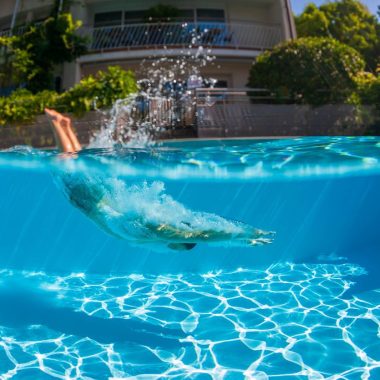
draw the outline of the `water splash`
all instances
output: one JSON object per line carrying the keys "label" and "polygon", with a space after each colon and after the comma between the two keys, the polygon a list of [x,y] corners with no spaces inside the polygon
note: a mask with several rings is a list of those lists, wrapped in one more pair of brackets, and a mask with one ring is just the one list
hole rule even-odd
{"label": "water splash", "polygon": [[[164,57],[152,56],[142,62],[136,76],[144,79],[138,80],[139,92],[123,99],[116,101],[109,113],[104,125],[98,133],[91,138],[89,148],[99,148],[112,147],[116,144],[131,147],[146,147],[156,144],[157,136],[163,131],[180,125],[193,124],[195,117],[195,104],[196,100],[194,89],[205,85],[213,87],[216,82],[214,78],[202,78],[201,69],[208,65],[212,65],[215,58],[210,49],[199,46],[203,36],[207,31],[198,31],[194,28],[191,32],[192,37],[189,45],[174,56],[173,52],[164,47],[167,53]],[[185,23],[181,26],[185,31],[189,26]]]}
{"label": "water splash", "polygon": [[164,104],[168,102],[165,98],[161,97],[151,98],[144,96],[141,94],[133,94],[125,99],[120,99],[116,101],[106,118],[103,127],[91,139],[88,148],[92,149],[101,148],[112,148],[116,145],[137,148],[143,148],[155,145],[156,135],[161,131],[164,126],[163,121],[157,118],[152,118],[148,110],[148,104],[155,102],[158,110],[165,109]]}

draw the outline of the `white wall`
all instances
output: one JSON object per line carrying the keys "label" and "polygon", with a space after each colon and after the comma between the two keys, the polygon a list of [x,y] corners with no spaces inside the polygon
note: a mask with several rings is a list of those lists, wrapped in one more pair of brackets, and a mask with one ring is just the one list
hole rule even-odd
{"label": "white wall", "polygon": [[[259,22],[277,24],[288,22],[284,17],[284,0],[164,0],[133,0],[129,1],[111,0],[78,0],[72,8],[73,15],[77,18],[81,18],[86,25],[92,24],[94,14],[98,12],[103,12],[115,10],[136,10],[147,9],[152,6],[161,2],[167,4],[171,4],[180,8],[190,9],[195,8],[214,8],[225,9],[226,15],[228,21],[244,21]],[[19,20],[23,21],[27,17],[40,18],[48,15],[49,10],[53,4],[54,0],[20,0],[20,8],[18,14]],[[0,0],[1,4],[0,9],[0,26],[5,23],[9,23],[14,10],[15,0]]]}
{"label": "white wall", "polygon": [[282,33],[284,40],[292,39],[296,37],[296,33],[295,28],[293,15],[291,10],[290,1],[286,0],[276,0],[271,7],[271,16],[275,19],[277,23],[281,25]]}
{"label": "white wall", "polygon": [[228,2],[226,7],[227,13],[228,21],[232,22],[235,21],[256,22],[261,23],[276,23],[277,20],[272,17],[271,10],[271,6],[269,1],[265,4],[259,3],[255,4],[254,2]]}
{"label": "white wall", "polygon": [[88,6],[87,5],[85,0],[76,0],[73,5],[72,5],[70,10],[74,19],[77,20],[81,21],[83,25],[90,25],[91,22],[92,24],[92,19],[88,18],[90,17],[90,10]]}
{"label": "white wall", "polygon": [[[229,88],[243,88],[247,85],[250,68],[253,62],[249,60],[238,62],[228,60],[218,59],[213,64],[201,69],[201,74],[205,77],[214,78],[220,80],[227,80]],[[142,62],[134,61],[112,61],[100,63],[84,64],[81,67],[81,78],[90,74],[94,75],[100,70],[107,70],[107,67],[111,65],[118,65],[127,70],[131,70],[137,73],[138,79],[144,78],[144,67]],[[148,62],[147,66],[149,66]]]}

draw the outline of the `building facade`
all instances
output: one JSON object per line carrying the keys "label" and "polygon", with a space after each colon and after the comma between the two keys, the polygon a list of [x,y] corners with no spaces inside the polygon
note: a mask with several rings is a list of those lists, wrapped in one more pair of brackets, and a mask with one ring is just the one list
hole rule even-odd
{"label": "building facade", "polygon": [[[88,53],[80,57],[76,62],[66,64],[57,70],[57,75],[62,78],[62,88],[67,89],[86,75],[116,64],[143,74],[141,62],[155,59],[161,56],[177,56],[196,53],[201,45],[215,57],[213,64],[202,67],[202,75],[215,78],[219,87],[229,87],[242,88],[246,86],[249,70],[256,57],[264,51],[285,40],[295,38],[295,29],[290,0],[131,0],[122,2],[118,0],[77,0],[71,6],[71,11],[75,19],[82,20],[83,26],[80,32],[89,37]],[[0,34],[6,34],[29,22],[41,21],[50,15],[54,0],[2,0],[0,11]],[[160,4],[164,4],[175,8],[175,16],[154,19],[149,17],[149,9]]]}

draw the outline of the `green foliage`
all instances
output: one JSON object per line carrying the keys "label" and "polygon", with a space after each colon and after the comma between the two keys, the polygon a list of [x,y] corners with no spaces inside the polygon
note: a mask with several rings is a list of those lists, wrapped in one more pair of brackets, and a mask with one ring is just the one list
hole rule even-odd
{"label": "green foliage", "polygon": [[368,100],[369,104],[375,104],[378,110],[380,110],[380,76],[378,76],[374,82],[372,84],[369,89],[369,96]]}
{"label": "green foliage", "polygon": [[325,37],[329,36],[329,21],[325,13],[318,8],[314,3],[309,3],[305,8],[302,14],[295,18],[296,22],[298,36],[303,37]]}
{"label": "green foliage", "polygon": [[72,112],[79,114],[92,110],[94,107],[99,108],[110,107],[118,99],[126,98],[128,95],[137,91],[137,86],[134,74],[130,71],[126,71],[117,66],[109,66],[107,72],[99,71],[96,76],[89,76],[83,80],[61,96],[61,100],[60,104],[66,112]]}
{"label": "green foliage", "polygon": [[377,18],[369,12],[368,8],[358,0],[338,0],[334,1],[330,1],[318,7],[313,4],[309,4],[305,9],[302,14],[295,18],[299,37],[331,37],[354,48],[362,54],[366,61],[369,69],[374,70],[379,62],[380,46],[380,24]]}
{"label": "green foliage", "polygon": [[365,64],[359,53],[353,49],[331,38],[303,38],[288,42],[278,46],[272,51],[268,51],[259,57],[250,70],[249,87],[266,88],[272,91],[288,97],[295,102],[312,104],[314,105],[346,101],[356,89],[355,76],[364,70]]}
{"label": "green foliage", "polygon": [[374,105],[380,110],[380,76],[376,76],[372,74],[368,73],[360,73],[355,79],[357,86],[357,93],[361,104]]}
{"label": "green foliage", "polygon": [[18,84],[21,77],[22,78],[26,78],[30,75],[34,75],[33,62],[30,57],[28,53],[24,50],[13,47],[16,37],[0,37],[0,88],[9,86],[14,83]]}
{"label": "green foliage", "polygon": [[179,9],[173,6],[169,5],[162,4],[158,4],[158,5],[152,7],[147,10],[145,16],[146,21],[151,22],[168,22],[172,20],[173,19],[178,18],[180,14]]}
{"label": "green foliage", "polygon": [[132,93],[137,91],[137,86],[134,74],[130,71],[126,71],[117,66],[109,67],[107,72],[99,71],[96,76],[90,76],[86,78],[65,93],[59,94],[53,91],[42,91],[35,94],[25,89],[20,89],[14,92],[8,97],[0,97],[0,125],[10,123],[31,121],[36,115],[43,113],[45,107],[54,108],[62,112],[71,112],[77,115],[81,115],[86,112],[98,108],[104,108],[109,107],[118,99],[125,98]]}
{"label": "green foliage", "polygon": [[0,45],[7,47],[0,52],[1,59],[0,70],[8,80],[0,83],[3,87],[8,84],[7,81],[17,85],[25,83],[28,89],[34,92],[52,88],[54,67],[59,64],[72,61],[79,56],[85,53],[86,49],[86,40],[75,33],[80,26],[80,22],[74,22],[70,14],[61,14],[56,17],[51,17],[40,24],[34,25],[30,25],[22,35],[5,38],[0,41]]}
{"label": "green foliage", "polygon": [[24,122],[32,120],[35,115],[42,113],[45,107],[53,107],[59,95],[52,91],[47,91],[47,90],[34,94],[25,89],[20,89],[15,91],[8,97],[0,97],[0,125],[3,125],[7,123],[20,122]]}
{"label": "green foliage", "polygon": [[[363,72],[354,77],[357,85],[357,90],[350,99],[350,103],[356,105],[356,116],[361,123],[370,126],[366,131],[366,134],[371,135],[379,135],[380,131],[380,76],[376,76],[371,73]],[[375,106],[376,110],[374,113],[372,107]],[[366,107],[362,107],[362,105],[367,106],[371,106],[370,108]]]}

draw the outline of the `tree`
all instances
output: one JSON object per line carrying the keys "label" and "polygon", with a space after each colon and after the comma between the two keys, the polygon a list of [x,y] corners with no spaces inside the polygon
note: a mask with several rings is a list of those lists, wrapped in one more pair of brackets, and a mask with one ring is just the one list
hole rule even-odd
{"label": "tree", "polygon": [[329,36],[329,21],[325,13],[318,8],[315,4],[312,3],[307,5],[302,14],[296,18],[297,34],[301,37],[316,37]]}
{"label": "tree", "polygon": [[306,7],[301,15],[295,18],[299,37],[332,37],[354,48],[362,54],[366,61],[368,68],[375,70],[379,61],[380,25],[375,15],[371,14],[367,7],[358,0],[336,0],[324,4],[319,7],[311,3]]}
{"label": "tree", "polygon": [[22,81],[34,76],[36,72],[36,69],[29,53],[25,50],[15,47],[16,37],[0,37],[0,88],[6,88],[12,85],[19,85]]}
{"label": "tree", "polygon": [[355,77],[364,70],[365,64],[360,54],[354,49],[331,38],[302,38],[294,41],[287,42],[258,57],[257,62],[251,67],[249,82],[249,87],[265,88],[285,96],[296,102],[316,105],[330,103],[345,102],[356,89]]}
{"label": "tree", "polygon": [[1,39],[0,45],[4,46],[0,54],[2,59],[0,65],[1,72],[5,73],[2,83],[0,82],[3,86],[11,81],[13,84],[18,85],[22,84],[32,92],[36,92],[53,87],[53,74],[55,66],[63,63],[72,61],[79,56],[86,52],[86,40],[76,33],[82,23],[73,21],[71,14],[67,13],[63,13],[49,18],[42,23],[29,25],[23,34]]}

